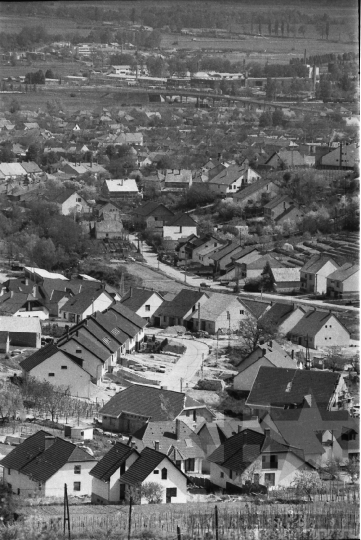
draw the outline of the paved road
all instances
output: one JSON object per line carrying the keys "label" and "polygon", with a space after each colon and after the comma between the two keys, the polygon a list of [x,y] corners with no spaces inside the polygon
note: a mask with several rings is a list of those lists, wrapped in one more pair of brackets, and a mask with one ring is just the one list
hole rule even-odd
{"label": "paved road", "polygon": [[208,356],[209,350],[207,345],[197,340],[184,339],[172,337],[172,341],[175,341],[187,347],[186,352],[179,358],[172,371],[163,377],[162,384],[167,387],[168,390],[181,391],[181,380],[183,391],[187,385],[201,368],[203,360]]}
{"label": "paved road", "polygon": [[[358,307],[338,305],[326,303],[320,300],[309,300],[295,296],[287,296],[283,295],[281,296],[273,294],[268,294],[263,293],[262,298],[265,300],[273,300],[279,302],[285,303],[306,304],[314,306],[322,307],[324,309],[329,309],[333,311],[352,311],[357,313],[361,312]],[[257,299],[261,298],[261,293],[249,293],[251,292],[243,293],[239,293],[240,298],[249,299],[253,297]]]}

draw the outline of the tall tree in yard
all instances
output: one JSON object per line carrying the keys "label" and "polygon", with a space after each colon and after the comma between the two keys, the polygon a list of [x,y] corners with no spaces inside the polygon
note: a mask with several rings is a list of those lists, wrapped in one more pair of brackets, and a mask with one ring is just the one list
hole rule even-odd
{"label": "tall tree in yard", "polygon": [[263,322],[262,318],[258,320],[252,317],[249,317],[240,321],[238,331],[240,338],[243,355],[249,355],[260,344],[275,339],[278,334],[277,326],[273,321]]}
{"label": "tall tree in yard", "polygon": [[263,290],[263,291],[270,292],[274,291],[275,284],[275,280],[272,271],[271,267],[268,261],[267,261],[264,268],[262,273],[261,286]]}

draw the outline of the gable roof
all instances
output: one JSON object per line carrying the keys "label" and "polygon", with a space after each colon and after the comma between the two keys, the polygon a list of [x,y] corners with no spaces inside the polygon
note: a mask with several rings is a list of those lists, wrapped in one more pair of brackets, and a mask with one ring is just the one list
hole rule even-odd
{"label": "gable roof", "polygon": [[360,270],[360,266],[358,265],[351,265],[348,263],[346,263],[338,269],[327,276],[327,279],[338,281],[342,281],[341,282],[345,280]]}
{"label": "gable roof", "polygon": [[170,301],[164,301],[162,305],[158,308],[154,314],[155,317],[160,315],[165,316],[176,316],[180,318],[184,317],[196,304],[205,294],[205,292],[188,289],[183,289]]}
{"label": "gable roof", "polygon": [[12,333],[21,332],[26,332],[41,333],[41,324],[39,319],[35,317],[25,317],[27,318],[16,317],[0,316],[0,331],[8,331]]}
{"label": "gable roof", "polygon": [[176,227],[183,226],[188,227],[192,226],[196,226],[196,221],[187,214],[183,213],[179,213],[171,217],[165,224],[165,226],[178,226]]}
{"label": "gable roof", "polygon": [[138,187],[135,180],[133,179],[114,179],[112,180],[106,180],[104,181],[106,185],[106,186],[110,193],[133,192],[139,192]]}
{"label": "gable roof", "polygon": [[260,257],[254,261],[251,261],[251,262],[247,264],[247,270],[258,269],[262,269],[266,266],[267,261],[272,269],[277,268],[284,268],[284,264],[280,261],[270,254],[265,254]]}
{"label": "gable roof", "polygon": [[301,309],[303,312],[302,308],[297,307],[297,308],[290,304],[286,304],[275,302],[261,317],[263,322],[267,324],[272,324],[278,326],[282,324],[296,309]]}
{"label": "gable roof", "polygon": [[264,302],[260,300],[252,300],[247,298],[245,299],[242,298],[242,302],[250,311],[257,319],[262,316],[269,305],[269,303],[268,302]]}
{"label": "gable roof", "polygon": [[65,202],[73,195],[79,196],[77,192],[75,190],[71,189],[68,189],[59,194],[55,197],[52,202],[59,204],[63,204]]}
{"label": "gable roof", "polygon": [[339,268],[339,265],[330,257],[326,255],[315,254],[302,266],[301,271],[309,273],[316,273],[320,271],[327,262],[332,262],[336,268]]}
{"label": "gable roof", "polygon": [[282,408],[286,405],[302,404],[305,395],[309,394],[311,390],[319,407],[327,408],[341,375],[333,372],[304,370],[261,366],[245,404],[251,407],[277,407]]}
{"label": "gable roof", "polygon": [[[303,317],[288,333],[294,335],[314,337],[328,321],[329,319],[333,317],[343,326],[342,324],[334,314],[327,312],[315,311],[308,311]],[[347,332],[349,331],[344,327]]]}
{"label": "gable roof", "polygon": [[256,363],[262,358],[266,358],[274,367],[286,368],[290,368],[292,369],[296,367],[296,363],[291,358],[282,348],[275,340],[271,340],[271,341],[258,346],[257,346],[255,350],[243,360],[240,361],[236,366],[239,373],[244,372],[247,368]]}
{"label": "gable roof", "polygon": [[107,482],[117,470],[127,459],[131,454],[135,453],[139,455],[137,451],[131,447],[117,441],[114,445],[89,472],[90,475],[98,479]]}
{"label": "gable roof", "polygon": [[[204,453],[201,442],[198,435],[183,421],[177,420],[179,428],[179,436],[177,440],[176,431],[176,421],[170,421],[149,422],[139,430],[133,434],[132,440],[137,439],[143,447],[143,445],[150,448],[154,448],[156,440],[159,444],[159,451],[169,456],[174,461],[179,459],[184,460],[184,459],[204,457]],[[138,442],[137,448],[140,448]]]}
{"label": "gable roof", "polygon": [[220,249],[215,253],[209,257],[215,261],[219,261],[224,257],[228,255],[237,249],[241,249],[243,252],[243,250],[239,242],[230,242],[229,244]]}
{"label": "gable roof", "polygon": [[141,317],[135,313],[125,305],[120,302],[116,302],[110,306],[104,313],[108,313],[110,311],[114,312],[121,318],[125,321],[127,321],[139,329],[143,329],[148,323]]}
{"label": "gable roof", "polygon": [[282,195],[282,194],[275,197],[265,205],[264,206],[265,209],[272,209],[276,207],[284,202],[293,203],[292,199],[287,195]]}
{"label": "gable roof", "polygon": [[249,429],[247,429],[229,438],[208,457],[208,460],[212,462],[232,470],[242,472],[258,458],[261,452],[261,448],[265,439],[264,434]]}
{"label": "gable roof", "polygon": [[274,181],[267,179],[262,179],[248,185],[243,189],[234,194],[233,197],[237,200],[243,200],[258,192],[259,190],[264,188],[271,184],[276,185]]}
{"label": "gable roof", "polygon": [[[164,459],[167,459],[171,465],[175,466],[169,458],[164,454],[150,448],[146,447],[142,451],[138,460],[134,462],[120,479],[121,483],[136,485],[143,482]],[[177,470],[187,478],[185,474],[179,469]]]}
{"label": "gable roof", "polygon": [[28,438],[5,457],[0,463],[5,467],[16,470],[36,481],[41,482],[45,482],[63,467],[67,463],[94,461],[94,458],[84,450],[72,443],[63,439],[56,437],[50,447],[45,450],[45,441],[46,437],[53,437],[48,433],[42,430]]}
{"label": "gable roof", "polygon": [[106,292],[100,284],[100,289],[90,291],[86,290],[77,294],[69,299],[64,305],[61,309],[61,311],[66,312],[82,315],[93,303],[96,299],[104,293],[112,301],[113,299]]}
{"label": "gable roof", "polygon": [[[154,421],[163,421],[175,418],[181,413],[186,406],[186,397],[184,393],[142,385],[134,384],[114,395],[99,412],[103,415],[107,415],[117,417],[121,415],[123,411],[130,413],[138,414]],[[197,406],[201,404],[192,399]]]}
{"label": "gable roof", "polygon": [[286,267],[284,268],[272,268],[272,273],[276,283],[291,282],[299,282],[300,280],[300,268],[298,267]]}
{"label": "gable roof", "polygon": [[148,201],[132,211],[135,215],[146,217],[150,215],[156,210],[160,207],[162,207],[162,210],[170,216],[175,214],[163,204],[155,201]]}
{"label": "gable roof", "polygon": [[121,303],[131,310],[135,312],[139,309],[155,294],[161,298],[159,294],[155,291],[147,289],[134,287],[129,290],[121,300]]}
{"label": "gable roof", "polygon": [[74,342],[76,346],[83,348],[90,352],[104,363],[109,357],[110,353],[99,345],[98,347],[95,343],[85,336],[77,332],[77,333],[69,335],[71,336],[66,335],[58,340],[57,343],[58,348],[62,350],[62,351],[66,350],[64,346],[70,342]]}
{"label": "gable roof", "polygon": [[215,184],[226,185],[228,186],[239,179],[241,177],[247,172],[247,168],[242,165],[234,164],[222,170],[207,183],[211,184]]}
{"label": "gable roof", "polygon": [[[201,306],[200,311],[200,316],[201,320],[214,321],[227,310],[232,306],[238,304],[240,308],[245,307],[240,299],[235,297],[230,297],[229,295],[218,293],[212,293],[212,296]],[[192,319],[198,318],[198,309],[192,314]]]}
{"label": "gable roof", "polygon": [[20,364],[21,367],[24,371],[28,372],[36,367],[59,352],[68,358],[76,364],[77,364],[80,369],[82,369],[82,360],[74,355],[70,353],[60,350],[56,344],[50,344],[40,349],[30,356],[21,361]]}

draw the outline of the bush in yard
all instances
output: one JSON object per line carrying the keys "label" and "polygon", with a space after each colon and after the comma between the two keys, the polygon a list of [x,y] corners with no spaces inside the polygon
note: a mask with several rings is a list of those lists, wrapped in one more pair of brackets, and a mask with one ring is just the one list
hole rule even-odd
{"label": "bush in yard", "polygon": [[162,503],[163,487],[159,483],[155,482],[145,482],[141,487],[141,497],[147,500],[148,504],[158,504]]}
{"label": "bush in yard", "polygon": [[307,495],[309,501],[312,501],[312,494],[316,492],[322,488],[323,484],[319,476],[318,472],[314,471],[307,471],[305,470],[300,472],[296,473],[295,477],[292,483],[298,493],[303,493]]}

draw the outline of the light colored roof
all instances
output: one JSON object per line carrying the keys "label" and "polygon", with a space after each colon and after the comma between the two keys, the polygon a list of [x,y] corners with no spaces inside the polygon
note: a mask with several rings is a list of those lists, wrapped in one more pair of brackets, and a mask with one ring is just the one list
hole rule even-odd
{"label": "light colored roof", "polygon": [[300,268],[272,268],[272,273],[276,282],[286,282],[290,281],[294,282],[296,281],[300,281]]}
{"label": "light colored roof", "polygon": [[165,177],[165,183],[169,182],[174,183],[176,182],[181,183],[190,183],[192,179],[192,172],[191,170],[183,169],[168,169],[170,170],[166,170]]}
{"label": "light colored roof", "polygon": [[232,165],[224,169],[218,174],[209,181],[210,184],[230,185],[244,175],[247,171],[247,167],[244,167],[244,165],[239,165],[235,164],[237,165]]}
{"label": "light colored roof", "polygon": [[[274,367],[287,368],[291,368],[291,369],[296,367],[296,363],[282,348],[275,340],[271,341],[258,346],[251,354],[237,365],[237,368],[240,373],[244,372],[247,368],[256,363],[262,358],[266,358]],[[260,354],[255,355],[254,352],[258,352]]]}
{"label": "light colored roof", "polygon": [[41,333],[41,327],[40,320],[35,317],[30,317],[26,318],[18,317],[0,316],[0,331],[19,332],[28,332]]}
{"label": "light colored roof", "polygon": [[0,173],[3,173],[3,175],[8,176],[21,176],[26,174],[25,170],[20,163],[0,163]]}
{"label": "light colored roof", "polygon": [[301,271],[309,273],[313,273],[315,274],[321,270],[329,261],[333,263],[335,267],[339,266],[332,258],[326,255],[315,254],[307,261],[301,269]]}
{"label": "light colored roof", "polygon": [[105,180],[107,188],[108,188],[109,192],[138,192],[138,187],[135,180],[133,179],[119,179],[117,180]]}
{"label": "light colored roof", "polygon": [[352,265],[351,267],[349,263],[345,263],[342,267],[335,271],[330,274],[327,278],[328,279],[339,281],[343,281],[350,277],[352,275],[359,271],[360,268],[359,265]]}
{"label": "light colored roof", "polygon": [[[212,321],[216,319],[233,305],[239,303],[240,308],[244,307],[241,301],[237,298],[233,298],[228,295],[219,293],[215,293],[200,307],[200,318],[203,320],[212,320]],[[194,319],[198,319],[198,308],[194,313],[192,317]]]}
{"label": "light colored roof", "polygon": [[31,267],[25,267],[25,271],[26,270],[30,273],[32,273],[40,277],[52,279],[60,279],[65,281],[69,281],[66,277],[59,273],[55,273],[49,272],[43,269]]}

